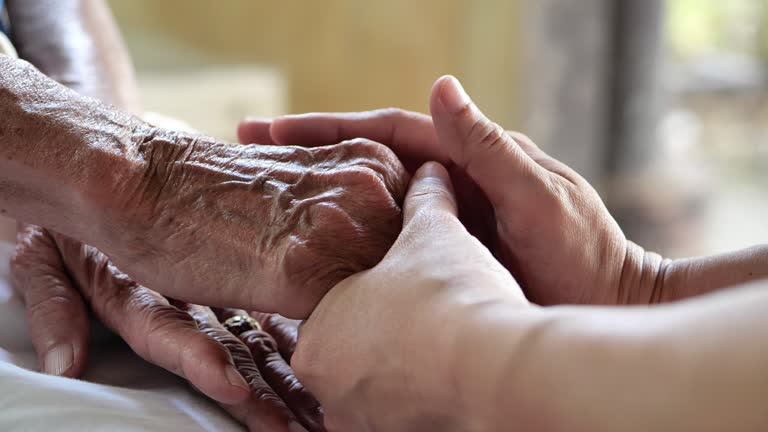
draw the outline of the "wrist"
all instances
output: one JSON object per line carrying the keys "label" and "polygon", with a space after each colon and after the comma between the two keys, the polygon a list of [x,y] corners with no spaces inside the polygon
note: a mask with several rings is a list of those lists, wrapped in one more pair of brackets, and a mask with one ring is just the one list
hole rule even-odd
{"label": "wrist", "polygon": [[[454,399],[444,405],[445,410],[454,416],[454,424],[458,425],[458,430],[469,431],[502,430],[510,425],[501,424],[499,416],[500,408],[518,406],[505,404],[512,390],[505,387],[502,379],[519,367],[523,343],[541,323],[543,318],[542,309],[533,305],[522,305],[517,301],[499,300],[468,307],[450,321],[451,336],[442,339],[451,345],[444,358],[450,359],[441,371],[442,394],[450,394]],[[524,413],[515,410],[515,414],[505,411],[504,415],[511,419]]]}
{"label": "wrist", "polygon": [[649,305],[669,301],[668,297],[667,280],[673,266],[673,260],[665,259],[660,255],[645,250],[631,241],[627,241],[626,252],[623,262],[616,300],[616,305]]}
{"label": "wrist", "polygon": [[118,150],[114,156],[99,156],[108,172],[94,174],[103,181],[93,182],[83,194],[84,206],[89,209],[92,219],[97,221],[95,233],[99,237],[89,243],[96,245],[103,243],[119,246],[125,250],[115,251],[119,256],[144,255],[150,252],[146,240],[153,238],[167,238],[170,234],[167,230],[174,217],[166,211],[171,201],[189,190],[182,189],[185,174],[191,165],[205,165],[207,152],[195,150],[214,143],[213,139],[199,135],[156,127],[132,116],[131,121],[125,124],[118,133],[120,144]]}
{"label": "wrist", "polygon": [[0,200],[0,207],[16,218],[71,235],[79,235],[90,230],[97,220],[89,209],[89,197],[103,195],[129,170],[133,162],[125,156],[131,145],[132,131],[140,121],[128,115],[109,108],[94,100],[82,97],[46,77],[26,62],[0,57],[0,130],[4,137],[0,150],[0,188],[7,189]]}

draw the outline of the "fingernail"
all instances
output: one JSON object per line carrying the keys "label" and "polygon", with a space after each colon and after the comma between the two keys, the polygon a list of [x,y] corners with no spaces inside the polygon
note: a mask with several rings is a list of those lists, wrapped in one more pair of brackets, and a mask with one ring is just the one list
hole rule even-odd
{"label": "fingernail", "polygon": [[449,76],[443,86],[440,95],[440,99],[446,110],[451,114],[457,114],[467,107],[472,101],[459,81],[454,76]]}
{"label": "fingernail", "polygon": [[291,422],[289,425],[289,431],[292,432],[308,432],[306,428],[305,428],[300,424],[296,422]]}
{"label": "fingernail", "polygon": [[225,372],[226,378],[230,385],[240,388],[247,391],[250,391],[250,388],[248,384],[242,376],[237,370],[234,366],[228,366]]}
{"label": "fingernail", "polygon": [[45,354],[43,364],[43,372],[52,375],[61,376],[72,367],[74,359],[74,354],[73,347],[69,344],[61,344],[52,349]]}

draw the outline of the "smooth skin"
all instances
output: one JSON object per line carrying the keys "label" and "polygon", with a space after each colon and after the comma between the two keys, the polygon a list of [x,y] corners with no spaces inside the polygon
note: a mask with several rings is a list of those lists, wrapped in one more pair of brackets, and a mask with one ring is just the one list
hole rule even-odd
{"label": "smooth skin", "polygon": [[[416,173],[405,205],[406,225],[395,245],[379,266],[344,281],[325,297],[303,328],[292,362],[295,372],[325,407],[328,430],[403,431],[433,430],[490,431],[507,430],[566,431],[753,431],[768,428],[768,412],[764,409],[768,388],[768,290],[765,246],[733,254],[668,262],[627,242],[591,187],[561,163],[544,154],[522,135],[505,133],[478,110],[453,77],[437,81],[432,94],[432,118],[390,110],[359,114],[316,114],[268,121],[250,120],[240,126],[240,140],[268,137],[272,142],[333,139],[345,136],[366,136],[388,144],[405,160],[434,159],[449,165],[447,172],[431,164]],[[448,172],[459,182],[470,179],[484,192],[495,213],[495,236],[489,244],[505,266],[501,267],[460,222],[461,207],[470,205],[451,184]],[[591,303],[617,305],[621,307],[559,306],[545,308],[526,302],[522,291],[542,303]],[[667,304],[632,309],[623,305],[661,303]],[[511,275],[523,281],[521,292]]]}

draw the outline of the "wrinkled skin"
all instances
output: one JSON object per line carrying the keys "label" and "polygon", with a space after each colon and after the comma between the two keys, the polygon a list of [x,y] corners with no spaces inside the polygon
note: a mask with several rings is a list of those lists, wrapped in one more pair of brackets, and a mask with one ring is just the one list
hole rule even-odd
{"label": "wrinkled skin", "polygon": [[6,207],[9,216],[54,230],[98,248],[133,279],[167,296],[194,303],[275,312],[293,318],[306,318],[323,295],[338,281],[378,263],[402,228],[400,206],[409,175],[387,147],[362,138],[317,148],[230,145],[205,136],[161,129],[91,99],[84,98],[41,75],[28,64],[0,59],[0,78],[6,90],[0,93],[0,130],[6,134],[0,154],[0,208]]}
{"label": "wrinkled skin", "polygon": [[431,101],[432,117],[393,109],[347,114],[312,114],[280,118],[273,121],[256,120],[243,122],[238,131],[242,142],[272,142],[279,144],[321,145],[354,136],[362,136],[387,144],[411,168],[425,161],[433,160],[446,164],[455,185],[460,217],[464,225],[488,247],[522,285],[529,299],[540,304],[647,304],[665,300],[662,286],[666,261],[628,241],[594,189],[576,172],[543,152],[527,137],[519,133],[505,131],[481,113],[451,76],[439,80],[434,86]]}
{"label": "wrinkled skin", "polygon": [[236,337],[219,323],[235,313],[246,314],[242,311],[224,310],[213,311],[205,307],[167,300],[159,294],[137,284],[120,271],[98,250],[35,227],[20,227],[17,249],[13,263],[14,285],[21,293],[26,303],[31,336],[44,372],[69,377],[80,377],[86,368],[89,346],[88,310],[125,341],[141,357],[186,379],[202,392],[218,401],[230,414],[254,431],[269,430],[295,432],[303,430],[322,431],[322,411],[318,403],[295,377],[288,363],[296,345],[297,324],[277,315],[255,314],[265,331],[248,331]]}
{"label": "wrinkled skin", "polygon": [[[152,158],[159,158],[158,162],[149,161],[149,174],[161,188],[148,187],[138,195],[139,202],[159,203],[146,214],[131,214],[131,218],[150,221],[143,231],[162,239],[161,250],[134,248],[141,253],[132,256],[131,274],[142,280],[150,280],[153,274],[168,273],[173,292],[183,292],[184,285],[204,282],[211,286],[221,280],[221,290],[205,297],[206,304],[220,305],[237,298],[236,303],[296,318],[306,317],[325,292],[341,279],[377,264],[400,230],[400,208],[403,192],[402,180],[408,177],[397,160],[386,147],[367,140],[354,140],[331,146],[308,149],[296,147],[236,146],[212,143],[187,143],[200,151],[196,154],[186,155],[191,147],[180,148],[154,138],[150,143]],[[128,243],[136,239],[119,239]]]}

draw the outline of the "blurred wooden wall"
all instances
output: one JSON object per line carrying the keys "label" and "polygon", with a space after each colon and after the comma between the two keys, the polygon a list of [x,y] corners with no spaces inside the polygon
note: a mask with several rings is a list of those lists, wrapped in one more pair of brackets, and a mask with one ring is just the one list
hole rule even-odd
{"label": "blurred wooden wall", "polygon": [[353,0],[286,0],[282,1],[240,0],[213,2],[206,0],[109,0],[132,48],[139,42],[150,44],[153,37],[171,40],[182,50],[150,53],[153,62],[142,61],[142,52],[136,52],[138,67],[153,67],[155,63],[174,63],[160,57],[199,55],[206,61],[222,63],[257,63],[276,64],[288,77],[291,112],[357,110],[394,106],[421,111],[427,110],[428,95],[432,82],[442,74],[451,73],[460,77],[478,102],[493,116],[510,128],[523,128],[525,94],[522,62],[525,45],[525,2],[505,0],[399,0],[377,1]]}

